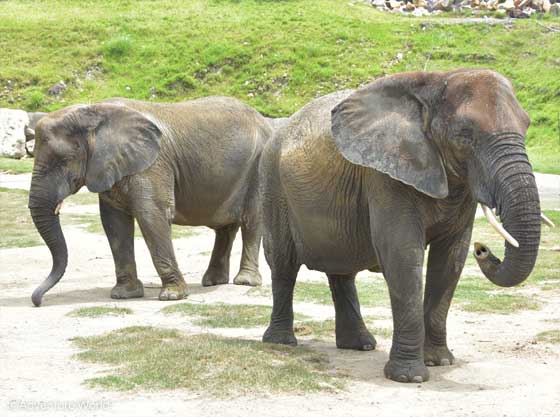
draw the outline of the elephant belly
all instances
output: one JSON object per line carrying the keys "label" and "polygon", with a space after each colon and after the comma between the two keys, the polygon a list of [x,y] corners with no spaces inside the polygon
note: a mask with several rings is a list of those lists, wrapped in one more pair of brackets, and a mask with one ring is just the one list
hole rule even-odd
{"label": "elephant belly", "polygon": [[305,216],[305,221],[298,221],[296,215],[292,222],[292,233],[295,242],[299,260],[310,269],[322,271],[326,273],[339,274],[347,274],[354,273],[367,269],[378,269],[376,257],[371,241],[369,224],[360,222],[363,218],[355,218],[353,222],[345,219],[322,216],[315,212],[313,216]]}

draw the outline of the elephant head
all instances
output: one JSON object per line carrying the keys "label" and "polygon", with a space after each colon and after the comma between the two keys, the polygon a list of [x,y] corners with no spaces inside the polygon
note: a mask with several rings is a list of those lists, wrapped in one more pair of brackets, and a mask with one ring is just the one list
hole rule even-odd
{"label": "elephant head", "polygon": [[34,224],[51,252],[53,262],[52,271],[33,293],[32,298],[34,305],[39,306],[45,293],[57,283],[65,272],[68,256],[66,242],[60,226],[58,211],[63,200],[68,196],[75,193],[85,184],[91,192],[101,192],[109,190],[115,183],[125,177],[147,169],[156,160],[160,146],[161,131],[149,118],[141,113],[123,105],[105,103],[88,106],[84,105],[73,106],[51,113],[39,121],[35,130],[36,141],[35,150],[35,159],[29,198],[29,208]]}
{"label": "elephant head", "polygon": [[482,204],[489,215],[494,207],[504,223],[502,230],[506,238],[504,262],[495,257],[485,245],[475,244],[475,256],[483,273],[493,283],[506,287],[516,285],[524,281],[532,271],[537,257],[540,237],[540,205],[537,187],[525,149],[525,135],[531,120],[516,99],[510,82],[498,73],[487,70],[459,70],[451,72],[424,72],[399,74],[382,78],[355,92],[332,110],[332,132],[338,149],[350,162],[375,169],[435,199],[446,198],[456,185],[463,186],[474,200]]}

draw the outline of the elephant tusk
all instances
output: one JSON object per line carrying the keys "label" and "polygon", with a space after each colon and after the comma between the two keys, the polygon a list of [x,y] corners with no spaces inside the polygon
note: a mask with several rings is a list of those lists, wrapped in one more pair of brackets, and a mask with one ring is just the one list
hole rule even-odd
{"label": "elephant tusk", "polygon": [[489,207],[481,204],[482,209],[487,219],[494,229],[507,241],[513,246],[517,248],[520,246],[516,239],[511,236],[499,222]]}
{"label": "elephant tusk", "polygon": [[59,215],[61,207],[62,207],[62,201],[58,203],[54,210],[54,214],[56,215]]}
{"label": "elephant tusk", "polygon": [[540,213],[542,214],[540,215],[542,223],[543,223],[549,227],[554,229],[555,225],[544,213]]}

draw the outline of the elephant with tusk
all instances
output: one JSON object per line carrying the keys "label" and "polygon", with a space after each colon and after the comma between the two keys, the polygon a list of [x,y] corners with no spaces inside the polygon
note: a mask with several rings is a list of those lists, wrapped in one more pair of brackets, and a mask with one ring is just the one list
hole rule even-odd
{"label": "elephant with tusk", "polygon": [[[468,253],[476,207],[479,202],[492,224],[506,239],[504,262],[493,256],[487,246],[476,242],[474,254],[485,277],[499,286],[507,287],[519,284],[529,276],[537,258],[541,228],[541,213],[537,186],[525,149],[525,135],[531,121],[515,97],[511,82],[494,71],[465,69],[449,72],[416,72],[386,76],[356,91],[342,91],[319,98],[306,105],[279,127],[273,139],[267,143],[259,166],[263,190],[264,246],[266,258],[272,270],[273,306],[270,324],[263,337],[263,341],[293,345],[297,343],[293,330],[293,290],[300,265],[326,272],[336,312],[336,343],[339,348],[373,350],[377,341],[364,325],[354,281],[357,273],[365,269],[382,272],[389,288],[394,323],[393,344],[384,372],[386,377],[399,382],[423,382],[429,379],[428,366],[451,365],[455,359],[448,347],[446,325],[448,310]],[[425,250],[429,245],[427,273],[423,295],[423,267]],[[504,224],[498,222],[492,212],[494,207]]]}
{"label": "elephant with tusk", "polygon": [[29,207],[34,224],[51,252],[53,263],[52,271],[33,293],[32,301],[37,307],[41,304],[44,294],[60,280],[67,266],[68,251],[58,216],[63,200],[85,185],[90,191],[98,193],[101,219],[114,259],[117,282],[110,295],[117,299],[140,297],[144,294],[142,282],[138,280],[134,252],[134,220],[138,222],[162,283],[159,300],[176,300],[187,296],[186,283],[176,261],[171,238],[171,224],[186,225],[205,225],[215,230],[215,243],[209,266],[202,279],[205,286],[229,283],[229,264],[231,248],[237,232],[241,227],[243,247],[240,269],[234,280],[235,285],[260,285],[261,277],[258,267],[258,257],[261,235],[257,180],[257,168],[262,149],[272,133],[272,128],[264,117],[248,106],[232,98],[210,97],[182,103],[157,104],[117,98],[91,105],[76,105],[52,113],[40,119],[34,132],[36,138],[35,159],[29,198]]}

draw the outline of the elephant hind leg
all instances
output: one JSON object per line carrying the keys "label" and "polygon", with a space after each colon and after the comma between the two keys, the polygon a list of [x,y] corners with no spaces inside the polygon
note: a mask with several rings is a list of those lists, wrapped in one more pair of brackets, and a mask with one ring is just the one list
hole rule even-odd
{"label": "elephant hind leg", "polygon": [[241,255],[240,269],[233,282],[237,285],[258,286],[262,285],[262,278],[259,269],[259,253],[262,234],[262,226],[259,213],[258,205],[255,201],[241,226],[241,230],[243,242],[242,257]]}
{"label": "elephant hind leg", "polygon": [[209,265],[203,276],[202,281],[202,286],[210,286],[226,284],[229,282],[229,278],[230,256],[233,243],[239,227],[237,224],[231,224],[215,230],[215,241]]}
{"label": "elephant hind leg", "polygon": [[355,274],[347,275],[339,275],[327,274],[335,308],[336,318],[336,344],[338,348],[347,349],[361,350],[365,351],[374,349],[376,345],[376,340],[366,327],[361,314],[359,301],[355,285]]}
{"label": "elephant hind leg", "polygon": [[301,264],[299,263],[296,250],[289,226],[287,205],[283,199],[275,194],[280,187],[269,189],[270,198],[264,198],[263,215],[265,231],[263,242],[265,257],[271,269],[273,308],[270,323],[263,336],[263,342],[284,344],[294,346],[298,344],[294,333],[293,324],[294,317],[293,306],[293,292],[298,272]]}

